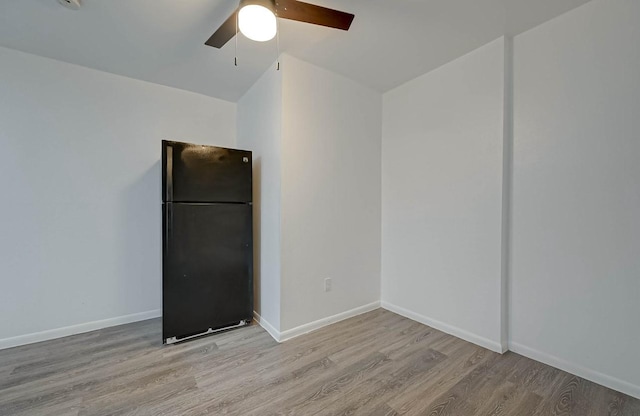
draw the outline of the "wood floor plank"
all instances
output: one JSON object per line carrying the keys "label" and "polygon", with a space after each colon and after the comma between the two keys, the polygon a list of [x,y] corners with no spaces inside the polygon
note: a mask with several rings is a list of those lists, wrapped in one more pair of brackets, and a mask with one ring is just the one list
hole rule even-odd
{"label": "wood floor plank", "polygon": [[389,401],[389,405],[403,415],[420,415],[424,413],[432,402],[437,396],[450,389],[463,378],[467,375],[478,365],[492,357],[491,352],[472,344],[465,343],[457,345],[460,348],[448,348],[448,360],[432,369],[431,374],[398,393],[396,397]]}
{"label": "wood floor plank", "polygon": [[621,415],[628,416],[640,416],[640,400],[635,399],[625,395],[618,393],[619,397],[616,399],[616,403],[611,406],[612,415],[619,411]]}
{"label": "wood floor plank", "polygon": [[161,346],[161,320],[155,319],[0,351],[0,416],[194,415],[217,414],[248,416],[289,415],[317,416],[474,415],[518,415],[640,416],[640,401],[583,379],[510,352],[500,355],[382,309],[378,309],[279,344],[256,324],[177,345]]}
{"label": "wood floor plank", "polygon": [[367,415],[377,412],[382,408],[388,408],[387,401],[393,398],[401,390],[415,382],[422,377],[427,377],[430,369],[447,359],[445,355],[434,350],[426,348],[414,348],[406,350],[404,355],[399,355],[392,359],[392,364],[374,377],[370,378],[359,384],[347,397],[338,399],[318,413],[324,415]]}
{"label": "wood floor plank", "polygon": [[341,397],[349,394],[357,387],[358,383],[374,374],[379,369],[390,362],[388,356],[375,352],[365,356],[360,360],[331,375],[309,385],[301,385],[296,389],[290,391],[280,399],[260,408],[251,411],[246,415],[281,415],[314,414]]}

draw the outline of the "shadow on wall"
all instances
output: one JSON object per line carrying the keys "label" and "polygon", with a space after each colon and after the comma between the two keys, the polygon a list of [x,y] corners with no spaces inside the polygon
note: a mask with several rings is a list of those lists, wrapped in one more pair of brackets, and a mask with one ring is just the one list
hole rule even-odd
{"label": "shadow on wall", "polygon": [[261,219],[260,215],[261,211],[261,199],[260,190],[262,189],[261,182],[261,159],[259,157],[253,159],[253,244],[253,267],[254,289],[254,310],[261,315],[261,294],[260,290],[261,278]]}
{"label": "shadow on wall", "polygon": [[119,275],[113,277],[120,280],[117,293],[120,304],[129,313],[138,313],[161,309],[162,278],[161,267],[162,241],[161,172],[159,159],[124,190],[119,205],[121,209],[119,224],[118,245],[124,249],[120,256]]}

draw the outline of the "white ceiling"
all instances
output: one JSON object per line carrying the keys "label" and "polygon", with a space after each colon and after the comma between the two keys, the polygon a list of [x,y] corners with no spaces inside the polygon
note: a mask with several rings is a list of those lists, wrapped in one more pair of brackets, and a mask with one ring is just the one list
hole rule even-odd
{"label": "white ceiling", "polygon": [[[84,7],[75,12],[60,6],[55,0],[0,0],[0,45],[121,75],[188,90],[235,102],[275,60],[277,55],[276,42],[257,43],[240,36],[238,43],[238,67],[234,66],[234,40],[220,50],[203,45],[206,40],[237,6],[238,0],[84,0]],[[356,15],[350,31],[346,32],[287,20],[280,20],[280,47],[281,51],[341,74],[383,92],[431,70],[505,34],[518,34],[590,0],[306,0],[314,3],[350,12]]]}

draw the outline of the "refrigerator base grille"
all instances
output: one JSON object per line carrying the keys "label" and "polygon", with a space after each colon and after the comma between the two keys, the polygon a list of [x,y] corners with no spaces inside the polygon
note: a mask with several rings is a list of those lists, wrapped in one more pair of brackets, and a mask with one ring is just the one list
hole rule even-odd
{"label": "refrigerator base grille", "polygon": [[166,338],[165,343],[168,344],[173,344],[184,341],[203,336],[227,330],[245,326],[249,324],[249,320],[241,320],[238,324],[226,327],[215,329],[210,328],[206,331],[201,333],[181,338],[174,337]]}

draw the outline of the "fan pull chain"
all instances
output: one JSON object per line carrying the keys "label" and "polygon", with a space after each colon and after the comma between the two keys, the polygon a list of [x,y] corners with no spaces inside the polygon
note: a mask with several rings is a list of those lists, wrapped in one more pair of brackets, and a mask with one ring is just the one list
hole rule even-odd
{"label": "fan pull chain", "polygon": [[235,43],[234,64],[236,67],[238,66],[237,61],[238,41],[238,36],[239,38],[238,31],[238,24],[239,14],[240,13],[236,12],[236,18],[235,20],[236,26]]}
{"label": "fan pull chain", "polygon": [[280,32],[279,27],[279,20],[276,12],[276,33],[277,53],[277,66],[276,70],[279,71],[280,69],[280,64],[279,60],[280,54],[279,35]]}

